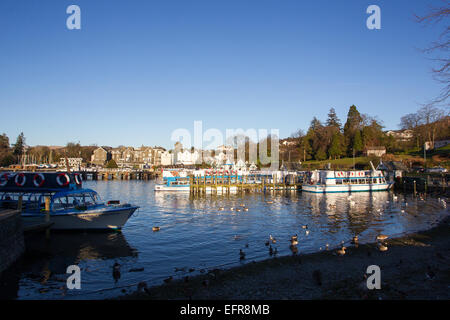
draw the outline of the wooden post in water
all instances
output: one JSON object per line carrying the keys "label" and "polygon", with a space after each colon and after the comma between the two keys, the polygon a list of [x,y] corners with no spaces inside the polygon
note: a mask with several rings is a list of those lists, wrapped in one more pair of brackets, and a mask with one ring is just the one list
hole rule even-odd
{"label": "wooden post in water", "polygon": [[22,212],[23,206],[23,197],[21,194],[18,199],[17,208],[18,211],[21,212]]}
{"label": "wooden post in water", "polygon": [[[48,224],[50,221],[50,197],[45,197],[45,222]],[[50,237],[50,228],[51,227],[47,226],[45,234],[47,239],[51,238]]]}
{"label": "wooden post in water", "polygon": [[277,176],[275,173],[275,178],[272,173],[272,180],[273,190],[275,193],[275,181]]}

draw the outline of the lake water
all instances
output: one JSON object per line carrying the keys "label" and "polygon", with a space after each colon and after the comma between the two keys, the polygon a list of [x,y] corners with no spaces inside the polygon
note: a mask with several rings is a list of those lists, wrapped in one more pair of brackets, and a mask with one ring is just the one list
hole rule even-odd
{"label": "lake water", "polygon": [[[154,182],[135,181],[86,181],[83,186],[96,190],[104,201],[118,199],[141,207],[129,220],[121,232],[99,233],[52,233],[48,241],[41,234],[26,237],[27,253],[14,269],[3,276],[3,284],[0,291],[2,297],[25,299],[103,299],[134,291],[141,280],[151,285],[161,284],[168,276],[180,277],[197,274],[216,268],[227,268],[241,264],[270,258],[268,248],[265,244],[271,234],[278,241],[271,246],[278,249],[278,256],[292,255],[289,240],[292,235],[299,234],[298,254],[324,250],[327,243],[330,249],[339,246],[343,240],[347,245],[354,234],[358,235],[361,243],[372,242],[379,233],[395,236],[425,229],[438,223],[448,212],[437,198],[416,199],[410,195],[397,194],[394,200],[394,192],[358,193],[352,195],[353,206],[347,194],[333,194],[321,195],[296,192],[263,193],[220,195],[210,195],[194,198],[187,193],[174,193],[154,192]],[[67,290],[65,285],[67,277],[66,268],[75,263],[81,268],[81,290]],[[113,264],[120,263],[120,278],[113,279]],[[239,255],[240,248],[246,253],[246,259],[240,262]],[[231,211],[230,207],[241,208],[244,204],[248,211]],[[160,232],[152,232],[152,226],[160,226]],[[308,225],[308,235],[303,226]]]}

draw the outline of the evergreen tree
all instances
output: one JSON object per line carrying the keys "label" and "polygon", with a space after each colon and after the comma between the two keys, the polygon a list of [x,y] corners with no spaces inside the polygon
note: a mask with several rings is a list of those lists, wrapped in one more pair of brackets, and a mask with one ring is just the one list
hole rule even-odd
{"label": "evergreen tree", "polygon": [[336,127],[340,129],[341,128],[341,124],[339,119],[337,116],[334,108],[331,108],[328,114],[328,118],[326,124],[329,127]]}
{"label": "evergreen tree", "polygon": [[335,132],[332,137],[332,139],[330,147],[328,151],[329,157],[335,159],[339,157],[343,154],[342,143],[343,138],[341,133],[339,132]]}
{"label": "evergreen tree", "polygon": [[[344,126],[344,134],[345,142],[347,149],[348,155],[352,155],[352,149],[356,143],[354,141],[356,132],[361,130],[363,118],[357,109],[355,105],[352,105],[349,109],[349,111],[347,116],[347,120]],[[362,148],[362,140],[361,142],[361,150]],[[357,144],[359,144],[359,140]]]}
{"label": "evergreen tree", "polygon": [[315,117],[314,117],[311,122],[309,130],[311,130],[315,132],[319,129],[323,127],[321,122]]}
{"label": "evergreen tree", "polygon": [[356,154],[361,151],[362,151],[363,147],[363,144],[360,130],[356,130],[353,141],[353,150],[355,151],[355,155]]}
{"label": "evergreen tree", "polygon": [[15,145],[14,143],[13,153],[15,156],[19,156],[23,154],[24,153],[25,143],[25,138],[23,132],[21,132],[19,136],[18,135]]}
{"label": "evergreen tree", "polygon": [[114,162],[116,161],[112,159],[110,160],[109,160],[106,166],[106,168],[118,168],[118,166],[116,162]]}
{"label": "evergreen tree", "polygon": [[315,159],[321,161],[321,160],[325,160],[327,156],[324,150],[322,149],[318,149],[315,154]]}

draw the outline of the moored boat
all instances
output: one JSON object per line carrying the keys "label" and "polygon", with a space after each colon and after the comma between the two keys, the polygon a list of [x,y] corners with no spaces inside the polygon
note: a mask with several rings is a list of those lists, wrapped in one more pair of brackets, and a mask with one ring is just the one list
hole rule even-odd
{"label": "moored boat", "polygon": [[113,229],[120,230],[139,207],[128,204],[120,204],[120,201],[110,201],[106,203],[101,202],[97,192],[91,189],[82,188],[81,175],[66,173],[42,173],[10,172],[0,174],[0,206],[7,208],[22,208],[22,219],[26,225],[45,221],[47,212],[51,224],[51,228],[57,230],[109,230]]}
{"label": "moored boat", "polygon": [[386,181],[381,170],[375,170],[372,164],[372,170],[348,171],[322,170],[311,171],[304,181],[302,187],[302,191],[316,193],[361,192],[388,191],[392,187],[393,183]]}

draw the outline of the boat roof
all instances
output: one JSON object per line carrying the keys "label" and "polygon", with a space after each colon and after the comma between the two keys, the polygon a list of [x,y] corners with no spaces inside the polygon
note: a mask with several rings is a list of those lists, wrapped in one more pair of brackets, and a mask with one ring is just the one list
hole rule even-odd
{"label": "boat roof", "polygon": [[67,190],[63,190],[55,193],[53,196],[53,198],[61,197],[75,194],[90,193],[97,194],[97,192],[91,189],[83,188],[81,189]]}
{"label": "boat roof", "polygon": [[26,188],[22,189],[0,189],[0,193],[10,193],[31,194],[29,193],[38,194],[53,194],[53,197],[60,197],[74,194],[87,193],[91,193],[96,194],[98,193],[94,190],[85,188],[75,189],[59,189],[39,188]]}

